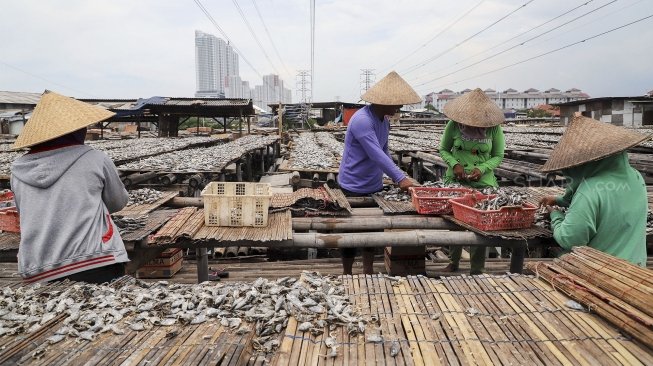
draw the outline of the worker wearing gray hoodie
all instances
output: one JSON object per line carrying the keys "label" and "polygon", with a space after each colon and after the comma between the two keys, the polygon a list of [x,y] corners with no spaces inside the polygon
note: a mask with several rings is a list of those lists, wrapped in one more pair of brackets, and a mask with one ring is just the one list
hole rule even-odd
{"label": "worker wearing gray hoodie", "polygon": [[16,160],[12,166],[11,185],[20,217],[21,241],[18,256],[18,267],[20,275],[28,282],[47,281],[65,278],[80,281],[99,283],[109,281],[124,275],[124,263],[129,260],[122,240],[110,214],[123,208],[128,200],[128,195],[110,158],[104,153],[83,144],[87,126],[110,118],[114,113],[79,101],[46,91],[37,105],[33,114],[16,141],[14,148],[30,148],[29,152]]}

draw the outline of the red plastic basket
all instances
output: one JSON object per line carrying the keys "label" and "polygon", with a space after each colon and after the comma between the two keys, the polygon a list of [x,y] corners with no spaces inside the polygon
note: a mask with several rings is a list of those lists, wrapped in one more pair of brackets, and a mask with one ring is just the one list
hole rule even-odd
{"label": "red plastic basket", "polygon": [[7,207],[9,208],[0,209],[0,230],[7,232],[13,232],[20,233],[20,226],[19,215],[15,207]]}
{"label": "red plastic basket", "polygon": [[531,227],[534,223],[537,207],[526,202],[523,207],[513,206],[508,206],[502,207],[498,210],[480,210],[473,207],[477,202],[493,198],[497,195],[485,195],[477,193],[463,196],[459,198],[450,199],[453,209],[453,214],[456,219],[471,225],[481,230],[488,231],[527,228]]}
{"label": "red plastic basket", "polygon": [[449,188],[427,187],[410,187],[409,189],[411,193],[413,204],[419,214],[450,214],[453,212],[449,199],[466,195],[472,193],[473,190],[466,188]]}

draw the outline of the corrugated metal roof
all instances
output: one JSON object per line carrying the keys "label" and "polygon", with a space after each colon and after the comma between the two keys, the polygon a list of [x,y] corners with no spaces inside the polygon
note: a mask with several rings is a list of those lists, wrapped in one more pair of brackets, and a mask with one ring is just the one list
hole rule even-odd
{"label": "corrugated metal roof", "polygon": [[236,107],[246,106],[250,103],[250,99],[220,99],[198,98],[172,98],[159,105],[164,105],[191,106],[195,105],[202,106],[210,106],[227,107],[231,106]]}
{"label": "corrugated metal roof", "polygon": [[16,92],[8,91],[0,91],[0,103],[17,104],[32,104],[36,105],[41,97],[41,93]]}

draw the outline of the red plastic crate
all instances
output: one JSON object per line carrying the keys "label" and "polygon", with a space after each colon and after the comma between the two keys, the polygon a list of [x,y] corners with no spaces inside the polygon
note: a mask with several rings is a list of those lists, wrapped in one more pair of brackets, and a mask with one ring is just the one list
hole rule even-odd
{"label": "red plastic crate", "polygon": [[453,211],[448,199],[459,197],[473,192],[473,190],[466,188],[449,188],[427,187],[410,187],[409,189],[411,193],[413,204],[419,214],[451,214]]}
{"label": "red plastic crate", "polygon": [[13,232],[20,233],[20,226],[19,215],[15,207],[7,207],[9,208],[0,209],[0,230],[7,232]]}
{"label": "red plastic crate", "polygon": [[526,202],[523,207],[513,206],[508,206],[502,207],[498,210],[480,210],[473,207],[477,202],[493,198],[497,195],[485,195],[477,193],[449,200],[452,204],[454,217],[481,230],[488,231],[527,228],[531,227],[534,223],[537,207]]}

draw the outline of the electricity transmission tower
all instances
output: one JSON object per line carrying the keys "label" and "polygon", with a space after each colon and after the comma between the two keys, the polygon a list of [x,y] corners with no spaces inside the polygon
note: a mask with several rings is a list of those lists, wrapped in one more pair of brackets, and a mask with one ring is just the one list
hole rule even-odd
{"label": "electricity transmission tower", "polygon": [[372,85],[374,83],[375,79],[374,69],[361,69],[360,80],[360,85],[361,95],[365,93]]}
{"label": "electricity transmission tower", "polygon": [[312,84],[310,70],[299,70],[297,75],[296,82],[296,90],[297,96],[299,100],[299,103],[311,103],[311,86]]}

